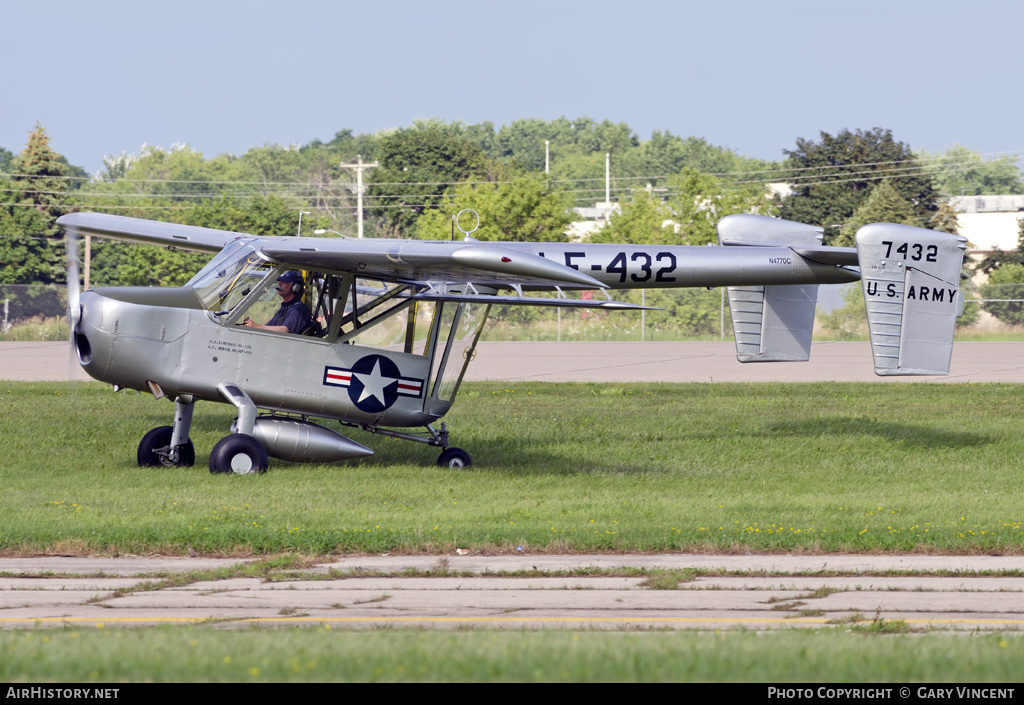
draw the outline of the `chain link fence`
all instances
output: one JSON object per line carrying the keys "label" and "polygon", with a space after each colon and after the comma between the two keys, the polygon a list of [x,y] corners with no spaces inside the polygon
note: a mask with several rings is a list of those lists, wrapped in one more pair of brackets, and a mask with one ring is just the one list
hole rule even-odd
{"label": "chain link fence", "polygon": [[[484,340],[643,341],[719,340],[732,338],[730,311],[722,287],[712,289],[680,289],[620,291],[608,292],[612,299],[654,307],[660,310],[634,311],[610,311],[593,309],[504,306],[494,307],[483,335]],[[12,341],[67,340],[69,333],[66,318],[67,296],[64,286],[48,285],[0,285],[0,340]],[[1018,284],[985,284],[965,293],[965,313],[974,318],[983,310],[1006,326],[1024,325],[1024,283]],[[600,301],[606,297],[602,292],[567,293],[570,298],[588,297]]]}
{"label": "chain link fence", "polygon": [[0,285],[0,340],[66,340],[70,336],[66,319],[67,303],[66,288],[62,286],[41,285]]}

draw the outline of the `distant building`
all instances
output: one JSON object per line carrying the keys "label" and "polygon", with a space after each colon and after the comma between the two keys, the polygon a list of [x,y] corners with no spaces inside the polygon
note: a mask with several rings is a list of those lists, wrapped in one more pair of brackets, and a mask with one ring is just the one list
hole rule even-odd
{"label": "distant building", "polygon": [[953,197],[948,201],[957,213],[959,234],[967,238],[969,242],[969,254],[983,256],[996,249],[1004,250],[1013,250],[1018,248],[1020,222],[1024,215],[1024,195],[981,195]]}
{"label": "distant building", "polygon": [[[969,242],[968,254],[981,258],[996,249],[1013,250],[1018,247],[1021,221],[1024,217],[1024,195],[982,195],[978,196],[962,196],[950,198],[949,203],[957,213],[959,234],[967,238]],[[578,207],[573,209],[579,219],[570,225],[566,232],[572,241],[585,240],[606,225],[612,215],[621,209],[618,203],[597,202],[593,207]],[[768,184],[769,192],[784,197],[792,193],[791,187],[783,183]]]}
{"label": "distant building", "polygon": [[616,202],[597,202],[594,207],[576,207],[572,209],[580,219],[571,223],[565,232],[570,241],[577,242],[588,240],[592,234],[602,229],[608,222],[612,214],[620,211],[620,205]]}

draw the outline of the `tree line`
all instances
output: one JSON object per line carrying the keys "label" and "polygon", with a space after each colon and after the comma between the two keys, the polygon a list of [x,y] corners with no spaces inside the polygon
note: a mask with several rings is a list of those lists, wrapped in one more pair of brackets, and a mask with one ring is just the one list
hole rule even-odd
{"label": "tree line", "polygon": [[[530,241],[563,240],[570,222],[580,219],[570,209],[605,201],[606,155],[610,155],[612,211],[605,227],[592,236],[593,240],[628,243],[704,244],[714,240],[714,223],[729,212],[757,212],[826,227],[826,244],[850,245],[858,225],[882,220],[952,231],[957,219],[946,203],[950,195],[1024,192],[1024,184],[1012,154],[989,159],[959,144],[938,155],[914,150],[882,128],[824,133],[813,139],[801,138],[776,161],[753,159],[701,139],[658,132],[642,141],[627,124],[581,118],[519,120],[504,126],[428,120],[371,135],[341,129],[331,140],[291,146],[264,145],[239,156],[224,154],[209,158],[185,145],[144,146],[137,152],[104,157],[104,169],[92,177],[51,149],[45,128],[37,124],[20,154],[0,147],[0,284],[61,283],[64,278],[64,244],[54,220],[74,210],[98,211],[266,235],[295,235],[301,221],[304,236],[318,229],[354,235],[356,228],[356,160],[377,166],[363,170],[365,234],[369,237],[450,238],[453,213],[472,207],[482,217],[477,239]],[[205,258],[146,246],[96,241],[92,261],[92,285],[181,285],[199,268]],[[768,183],[788,184],[793,191],[786,197],[769,194]]]}

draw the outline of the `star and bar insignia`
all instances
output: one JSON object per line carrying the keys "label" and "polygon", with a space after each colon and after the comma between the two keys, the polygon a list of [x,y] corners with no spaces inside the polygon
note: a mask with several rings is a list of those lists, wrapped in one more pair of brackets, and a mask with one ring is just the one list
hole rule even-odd
{"label": "star and bar insignia", "polygon": [[408,396],[418,398],[422,395],[424,380],[402,376],[397,365],[390,358],[380,355],[367,355],[360,359],[349,368],[325,366],[323,384],[329,386],[346,387],[352,401],[359,410],[369,413],[376,413],[390,408],[400,396]]}

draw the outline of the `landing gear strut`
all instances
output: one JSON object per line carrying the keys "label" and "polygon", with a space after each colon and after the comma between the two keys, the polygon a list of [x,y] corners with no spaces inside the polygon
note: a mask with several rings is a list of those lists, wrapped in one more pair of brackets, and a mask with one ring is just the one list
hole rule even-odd
{"label": "landing gear strut", "polygon": [[[470,456],[464,449],[449,446],[449,431],[443,421],[438,432],[431,424],[426,425],[427,434],[417,434],[381,428],[376,426],[367,424],[362,426],[363,430],[372,433],[394,438],[398,438],[442,448],[442,452],[437,460],[437,466],[455,469],[461,469],[472,465]],[[341,425],[355,426],[355,424],[340,421]]]}
{"label": "landing gear strut", "polygon": [[145,435],[138,446],[137,459],[139,467],[152,467],[157,466],[172,467],[179,466],[190,467],[194,465],[195,451],[189,436],[193,407],[193,400],[191,396],[181,396],[176,399],[176,410],[174,426],[165,426],[154,428]]}
{"label": "landing gear strut", "polygon": [[145,435],[138,446],[137,455],[137,462],[140,467],[153,467],[157,466],[170,467],[181,466],[190,467],[194,465],[195,457],[194,447],[191,440],[180,446],[171,446],[173,430],[172,426],[163,426],[152,429]]}

